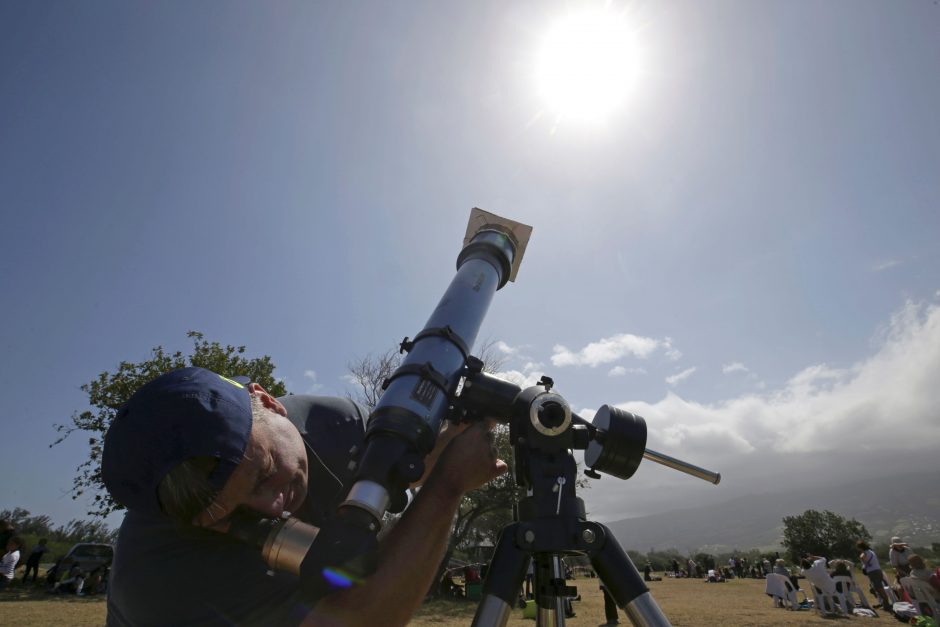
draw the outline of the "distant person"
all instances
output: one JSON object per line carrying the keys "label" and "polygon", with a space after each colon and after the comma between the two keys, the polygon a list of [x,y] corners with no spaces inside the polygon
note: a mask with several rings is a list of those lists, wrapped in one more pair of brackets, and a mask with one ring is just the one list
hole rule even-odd
{"label": "distant person", "polygon": [[464,578],[466,584],[473,584],[481,582],[481,578],[479,573],[472,565],[467,565],[464,569]]}
{"label": "distant person", "polygon": [[97,567],[89,574],[85,584],[84,589],[87,594],[102,594],[107,593],[108,581],[110,571],[109,564],[105,564]]}
{"label": "distant person", "polygon": [[530,599],[534,598],[533,593],[534,564],[534,559],[530,559],[525,578],[525,598]]}
{"label": "distant person", "polygon": [[831,569],[829,575],[834,578],[838,576],[853,577],[849,569],[848,564],[845,560],[833,560],[830,564]]}
{"label": "distant person", "polygon": [[[837,592],[837,586],[827,570],[827,561],[825,557],[806,554],[800,559],[801,571],[803,575],[811,584],[816,589],[826,595],[831,595]],[[825,607],[824,610],[828,612],[837,610],[833,607]]]}
{"label": "distant person", "polygon": [[600,589],[602,592],[604,600],[604,607],[606,624],[610,625],[619,624],[619,619],[616,602],[605,585],[601,582]]}
{"label": "distant person", "polygon": [[453,575],[453,571],[445,571],[440,581],[439,587],[441,595],[447,598],[460,598],[464,596],[463,590],[455,581]]}
{"label": "distant person", "polygon": [[911,567],[910,577],[926,582],[930,585],[935,599],[940,600],[940,577],[933,571],[929,570],[926,563],[922,557],[916,554],[912,554],[909,558],[909,563]]}
{"label": "distant person", "polygon": [[22,547],[22,540],[17,536],[13,535],[8,540],[6,546],[6,551],[0,561],[0,590],[4,589],[9,586],[13,580],[15,568],[20,558],[20,550]]}
{"label": "distant person", "polygon": [[806,554],[801,559],[800,565],[803,576],[824,593],[831,594],[835,592],[835,586],[827,570],[827,561],[825,557]]}
{"label": "distant person", "polygon": [[863,552],[859,556],[862,564],[863,572],[869,579],[873,591],[881,599],[883,610],[892,611],[892,605],[885,591],[885,584],[884,575],[881,569],[879,560],[867,542],[860,540],[856,544],[857,548]]}
{"label": "distant person", "polygon": [[677,578],[680,576],[680,572],[679,563],[676,559],[673,559],[671,563],[672,566],[673,576]]}
{"label": "distant person", "polygon": [[32,571],[33,577],[33,583],[35,583],[38,576],[38,569],[41,558],[47,551],[47,545],[48,541],[45,537],[38,540],[37,545],[32,549],[26,562],[24,575],[22,580],[25,585]]}
{"label": "distant person", "polygon": [[910,575],[911,570],[909,559],[913,552],[908,546],[900,537],[895,536],[891,538],[891,543],[889,551],[889,561],[895,571],[896,583],[899,583],[901,578]]}
{"label": "distant person", "polygon": [[776,558],[772,573],[782,575],[788,578],[795,589],[799,590],[798,577],[793,575],[785,565],[785,561],[781,558]]}
{"label": "distant person", "polygon": [[644,567],[643,571],[644,575],[644,581],[652,581],[651,575],[652,569],[651,565],[648,561]]}
{"label": "distant person", "polygon": [[55,583],[51,591],[53,593],[58,593],[61,591],[74,593],[79,596],[84,596],[83,590],[86,578],[85,574],[77,563],[71,567],[67,577]]}

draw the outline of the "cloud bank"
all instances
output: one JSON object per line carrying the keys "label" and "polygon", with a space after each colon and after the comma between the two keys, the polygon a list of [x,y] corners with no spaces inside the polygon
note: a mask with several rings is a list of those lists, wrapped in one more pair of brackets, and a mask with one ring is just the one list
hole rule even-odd
{"label": "cloud bank", "polygon": [[820,363],[803,368],[777,389],[709,404],[699,403],[671,393],[657,403],[631,402],[617,405],[645,417],[648,428],[648,447],[722,473],[722,483],[717,489],[645,461],[631,483],[629,506],[623,497],[624,484],[599,482],[583,494],[591,509],[603,519],[610,520],[681,507],[775,488],[779,490],[915,470],[921,462],[935,460],[940,442],[940,305],[908,302],[889,320],[875,342],[871,356],[844,369]]}

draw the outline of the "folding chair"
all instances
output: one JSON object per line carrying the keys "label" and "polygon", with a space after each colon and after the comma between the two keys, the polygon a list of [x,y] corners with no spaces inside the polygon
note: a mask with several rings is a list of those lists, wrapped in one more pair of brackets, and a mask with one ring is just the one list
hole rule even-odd
{"label": "folding chair", "polygon": [[850,614],[845,608],[845,600],[843,596],[837,592],[829,593],[824,592],[821,588],[810,582],[813,591],[815,608],[823,617],[845,615]]}
{"label": "folding chair", "polygon": [[932,588],[929,583],[912,577],[904,577],[900,579],[900,583],[903,588],[911,598],[912,602],[921,614],[931,616],[935,619],[940,618],[940,602],[935,596]]}
{"label": "folding chair", "polygon": [[835,576],[833,579],[836,585],[837,591],[843,599],[845,609],[847,614],[851,614],[851,606],[856,606],[865,608],[874,611],[867,597],[851,576]]}
{"label": "folding chair", "polygon": [[807,596],[802,589],[795,588],[789,578],[779,574],[771,573],[766,575],[766,585],[765,592],[773,597],[776,605],[791,610],[799,610],[800,606],[799,593],[802,593],[804,602],[808,600]]}

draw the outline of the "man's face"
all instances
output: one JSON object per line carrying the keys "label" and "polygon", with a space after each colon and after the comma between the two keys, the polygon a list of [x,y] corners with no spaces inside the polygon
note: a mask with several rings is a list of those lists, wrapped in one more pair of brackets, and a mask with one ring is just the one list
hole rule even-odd
{"label": "man's face", "polygon": [[285,511],[296,512],[303,502],[307,491],[307,456],[301,435],[287,418],[286,409],[257,384],[251,384],[249,388],[253,397],[253,412],[254,416],[250,438],[242,461],[235,469],[223,488],[210,506],[196,517],[195,524],[220,531],[227,531],[231,514],[240,506],[267,517],[279,517]]}

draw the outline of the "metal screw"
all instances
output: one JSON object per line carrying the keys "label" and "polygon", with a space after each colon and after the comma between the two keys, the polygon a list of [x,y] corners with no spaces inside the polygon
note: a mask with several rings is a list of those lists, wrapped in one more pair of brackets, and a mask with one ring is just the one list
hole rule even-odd
{"label": "metal screw", "polygon": [[524,534],[524,538],[527,544],[531,544],[533,543],[535,539],[535,535],[534,531],[530,530],[526,530]]}
{"label": "metal screw", "polygon": [[584,529],[582,533],[582,537],[586,543],[590,544],[595,541],[595,534],[593,530],[589,529]]}

